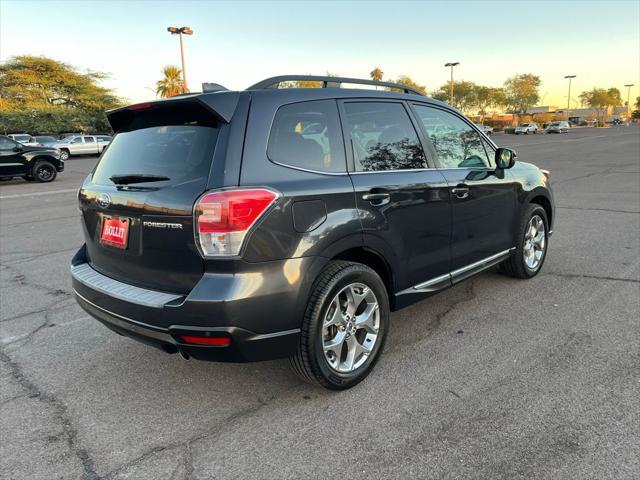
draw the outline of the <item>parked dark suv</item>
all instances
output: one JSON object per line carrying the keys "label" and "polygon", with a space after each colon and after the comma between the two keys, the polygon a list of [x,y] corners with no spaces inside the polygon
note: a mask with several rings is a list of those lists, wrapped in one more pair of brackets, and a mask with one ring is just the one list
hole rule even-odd
{"label": "parked dark suv", "polygon": [[[402,85],[343,78],[287,76],[270,78],[240,92],[220,90],[134,105],[107,113],[116,136],[78,192],[86,242],[72,260],[73,287],[81,307],[114,331],[187,358],[237,362],[287,357],[301,377],[332,389],[348,388],[365,378],[379,357],[389,328],[389,314],[496,264],[507,274],[520,278],[534,277],[542,268],[555,211],[547,172],[516,160],[514,151],[497,147],[458,111]],[[316,81],[321,88],[276,88],[295,80]],[[343,84],[374,85],[384,90],[338,88]]]}
{"label": "parked dark suv", "polygon": [[4,135],[0,135],[0,178],[5,179],[9,179],[20,176],[28,181],[50,182],[56,178],[58,172],[64,171],[64,162],[60,157],[60,152],[54,148],[22,144]]}

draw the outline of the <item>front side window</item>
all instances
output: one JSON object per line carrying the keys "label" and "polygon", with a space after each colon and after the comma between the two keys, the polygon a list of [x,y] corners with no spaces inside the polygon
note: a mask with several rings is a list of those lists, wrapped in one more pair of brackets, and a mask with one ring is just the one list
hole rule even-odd
{"label": "front side window", "polygon": [[438,167],[443,168],[472,168],[489,167],[490,163],[480,135],[469,125],[457,116],[440,109],[419,105],[414,105],[415,109],[420,121],[436,152]]}
{"label": "front side window", "polygon": [[82,137],[74,137],[76,138],[72,138],[70,142],[71,144],[82,143]]}
{"label": "front side window", "polygon": [[268,158],[274,162],[295,167],[321,172],[338,173],[346,171],[346,164],[344,156],[344,149],[340,130],[336,103],[332,100],[320,100],[297,103],[283,106],[277,110],[270,134],[267,150]]}
{"label": "front side window", "polygon": [[90,137],[86,136],[84,138],[84,142],[87,143],[94,143],[95,141],[94,137]]}
{"label": "front side window", "polygon": [[350,102],[344,104],[345,118],[346,127],[353,150],[356,171],[378,171],[416,169],[427,168],[425,155],[415,130],[404,107],[401,103],[380,102]]}
{"label": "front side window", "polygon": [[11,150],[15,148],[16,144],[12,141],[9,139],[4,137],[0,137],[0,150]]}

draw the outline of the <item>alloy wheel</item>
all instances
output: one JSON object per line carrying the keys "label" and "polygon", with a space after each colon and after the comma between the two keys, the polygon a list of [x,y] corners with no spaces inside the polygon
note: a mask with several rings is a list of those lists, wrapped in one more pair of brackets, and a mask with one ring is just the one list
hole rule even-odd
{"label": "alloy wheel", "polygon": [[331,301],[323,322],[323,333],[322,337],[324,354],[328,364],[333,369],[341,373],[350,373],[364,364],[373,350],[379,337],[380,321],[380,315],[378,301],[372,289],[362,283],[351,283],[339,291]]}
{"label": "alloy wheel", "polygon": [[546,246],[545,223],[539,215],[533,215],[529,221],[525,235],[523,251],[523,255],[525,264],[529,270],[536,270],[540,265]]}
{"label": "alloy wheel", "polygon": [[54,173],[53,174],[53,169],[54,168],[49,165],[42,165],[37,168],[37,172],[36,173],[39,179],[43,181],[47,181],[51,179]]}

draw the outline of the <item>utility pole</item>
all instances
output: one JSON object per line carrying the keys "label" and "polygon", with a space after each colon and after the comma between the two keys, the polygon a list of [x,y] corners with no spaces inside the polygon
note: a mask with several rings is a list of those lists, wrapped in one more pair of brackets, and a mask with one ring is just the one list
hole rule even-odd
{"label": "utility pole", "polygon": [[445,64],[445,67],[450,67],[450,103],[452,107],[454,104],[454,90],[453,71],[453,67],[459,65],[459,62],[449,62]]}
{"label": "utility pole", "polygon": [[176,27],[168,27],[167,30],[173,35],[179,35],[180,46],[181,62],[182,66],[183,88],[183,92],[181,93],[186,93],[188,91],[184,58],[183,41],[182,35],[193,35],[193,32],[191,28],[186,26],[180,28]]}
{"label": "utility pole", "polygon": [[570,105],[571,97],[571,80],[577,76],[575,75],[567,75],[563,78],[567,79],[568,77],[569,81],[568,93],[567,110],[567,123],[569,120]]}
{"label": "utility pole", "polygon": [[629,120],[631,116],[630,95],[630,89],[635,85],[633,84],[625,84],[625,88],[626,86],[628,90],[627,101],[627,120],[629,123]]}

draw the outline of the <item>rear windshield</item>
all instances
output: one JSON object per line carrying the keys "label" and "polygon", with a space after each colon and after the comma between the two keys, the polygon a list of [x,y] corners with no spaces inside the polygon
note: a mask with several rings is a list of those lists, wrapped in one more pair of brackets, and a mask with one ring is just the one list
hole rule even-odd
{"label": "rear windshield", "polygon": [[115,184],[109,179],[115,175],[151,175],[169,177],[168,181],[154,182],[153,186],[161,187],[185,182],[208,176],[219,128],[191,125],[173,125],[171,126],[158,126],[120,133],[114,136],[95,169],[92,180],[94,184],[111,185]]}

